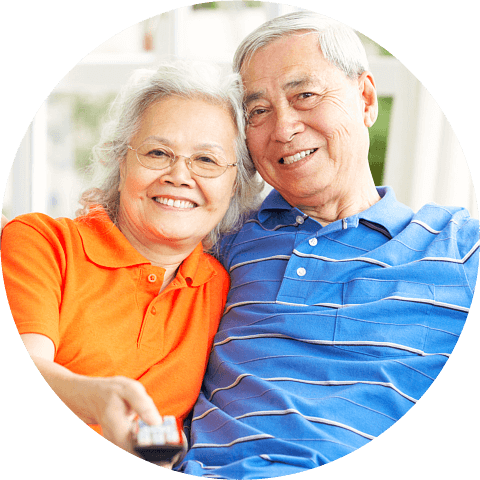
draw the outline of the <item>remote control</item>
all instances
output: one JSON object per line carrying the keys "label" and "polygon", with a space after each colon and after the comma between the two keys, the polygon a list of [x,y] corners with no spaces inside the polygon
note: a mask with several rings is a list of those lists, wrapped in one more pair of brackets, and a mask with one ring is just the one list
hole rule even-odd
{"label": "remote control", "polygon": [[150,462],[168,462],[172,460],[175,455],[183,450],[182,433],[178,423],[174,416],[162,416],[162,424],[153,425],[149,425],[139,419],[136,426],[134,437],[134,449],[141,457]]}

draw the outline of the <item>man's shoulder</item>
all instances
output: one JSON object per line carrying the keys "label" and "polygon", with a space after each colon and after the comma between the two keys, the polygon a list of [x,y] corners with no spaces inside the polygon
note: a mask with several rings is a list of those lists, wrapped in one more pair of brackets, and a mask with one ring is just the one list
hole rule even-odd
{"label": "man's shoulder", "polygon": [[231,246],[235,243],[238,236],[245,237],[245,241],[248,241],[248,232],[250,229],[250,225],[253,221],[258,223],[258,214],[261,208],[260,209],[252,210],[247,214],[243,217],[241,225],[233,231],[227,234],[223,234],[215,247],[214,252],[214,256],[225,266],[225,258],[230,250]]}
{"label": "man's shoulder", "polygon": [[429,202],[424,205],[417,211],[416,215],[420,215],[429,216],[433,218],[444,218],[459,217],[472,218],[467,208],[461,206],[447,205],[441,205],[434,202]]}
{"label": "man's shoulder", "polygon": [[460,207],[441,206],[433,203],[429,203],[422,207],[413,217],[407,229],[398,236],[396,240],[403,241],[402,235],[414,242],[421,242],[421,238],[430,238],[424,252],[424,257],[437,262],[441,261],[447,264],[456,266],[464,270],[468,283],[473,291],[475,287],[478,269],[480,246],[480,235],[479,220],[471,217],[467,209]]}
{"label": "man's shoulder", "polygon": [[454,206],[444,206],[433,203],[428,203],[418,210],[418,211],[412,218],[411,222],[423,225],[432,232],[441,233],[452,236],[452,234],[463,236],[470,236],[472,240],[478,241],[479,237],[479,220],[471,217],[467,209],[462,207]]}

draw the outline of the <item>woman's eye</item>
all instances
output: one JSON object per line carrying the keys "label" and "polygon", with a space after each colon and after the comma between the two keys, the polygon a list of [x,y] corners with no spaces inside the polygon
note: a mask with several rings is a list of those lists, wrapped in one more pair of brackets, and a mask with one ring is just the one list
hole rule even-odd
{"label": "woman's eye", "polygon": [[153,149],[155,150],[151,150],[146,154],[149,156],[159,158],[157,157],[168,156],[168,154],[164,151],[160,149]]}
{"label": "woman's eye", "polygon": [[162,150],[157,149],[156,150],[152,150],[148,153],[151,155],[156,156],[161,156],[165,154],[166,153]]}
{"label": "woman's eye", "polygon": [[203,164],[215,164],[217,163],[214,158],[207,156],[201,155],[203,156],[196,157],[195,160],[196,161]]}

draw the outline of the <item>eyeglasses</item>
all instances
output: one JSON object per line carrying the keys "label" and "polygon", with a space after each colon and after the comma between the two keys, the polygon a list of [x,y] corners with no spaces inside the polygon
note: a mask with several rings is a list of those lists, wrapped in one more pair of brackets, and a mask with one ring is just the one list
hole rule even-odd
{"label": "eyeglasses", "polygon": [[226,171],[228,167],[235,167],[238,163],[228,164],[222,156],[208,152],[200,152],[188,157],[181,155],[177,155],[167,146],[157,143],[146,143],[135,149],[128,145],[129,150],[135,151],[139,163],[146,168],[154,170],[161,170],[171,166],[181,157],[185,159],[187,167],[196,175],[207,178],[213,178],[221,176]]}

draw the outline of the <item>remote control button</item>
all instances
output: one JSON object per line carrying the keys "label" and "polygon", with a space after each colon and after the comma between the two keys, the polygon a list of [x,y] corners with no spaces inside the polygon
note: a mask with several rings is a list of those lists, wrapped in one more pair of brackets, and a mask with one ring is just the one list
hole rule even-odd
{"label": "remote control button", "polygon": [[137,443],[142,446],[149,445],[151,442],[151,437],[149,433],[146,429],[142,429],[138,432],[137,437]]}
{"label": "remote control button", "polygon": [[166,432],[166,438],[167,442],[172,443],[179,443],[180,441],[180,439],[178,431],[176,428],[171,428],[173,429],[168,429]]}
{"label": "remote control button", "polygon": [[175,425],[176,427],[176,420],[174,416],[164,416],[163,419],[163,423],[166,425]]}
{"label": "remote control button", "polygon": [[158,445],[162,445],[166,443],[165,440],[165,433],[162,431],[158,431],[160,430],[156,431],[151,435],[152,439],[152,443]]}

